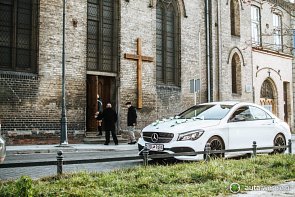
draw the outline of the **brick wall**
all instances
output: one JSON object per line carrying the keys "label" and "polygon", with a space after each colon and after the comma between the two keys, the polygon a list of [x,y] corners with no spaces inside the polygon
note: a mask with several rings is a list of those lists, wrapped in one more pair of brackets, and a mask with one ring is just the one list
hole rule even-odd
{"label": "brick wall", "polygon": [[[240,36],[235,36],[231,35],[230,10],[230,4],[222,1],[220,5],[216,3],[220,1],[213,1],[212,26],[214,34],[212,35],[213,39],[214,54],[213,55],[213,63],[215,67],[215,74],[217,75],[214,81],[214,90],[213,90],[215,98],[214,100],[233,100],[246,101],[250,102],[253,101],[253,96],[252,92],[246,92],[246,86],[252,87],[252,75],[248,73],[252,73],[251,48],[251,6],[246,3],[242,3],[243,9],[240,9]],[[235,53],[237,53],[241,62],[241,94],[233,94],[232,89],[231,78],[232,80],[231,71],[231,63],[232,58]],[[220,35],[218,35],[218,28],[220,28]],[[218,48],[221,52],[219,55]],[[219,98],[217,93],[219,92]],[[221,60],[218,59],[220,56]],[[221,65],[218,63],[221,62]]]}
{"label": "brick wall", "polygon": [[[199,32],[202,31],[199,27],[203,27],[203,21],[198,19],[204,17],[197,11],[200,7],[198,2],[190,0],[185,2],[186,13],[188,17],[184,17],[184,6],[179,2],[181,35],[181,87],[173,86],[157,85],[156,80],[156,62],[149,63],[143,62],[143,74],[142,78],[143,90],[143,108],[138,111],[138,127],[141,128],[158,119],[175,115],[182,111],[194,103],[194,94],[189,93],[189,80],[203,77],[203,71],[200,65],[204,65],[205,58],[198,57],[199,53],[204,57],[203,50],[199,48],[199,41],[203,42],[204,38],[200,36]],[[142,38],[142,49],[143,55],[156,57],[156,6],[152,8],[149,7],[149,0],[139,1],[122,2],[121,9],[121,49],[122,53],[131,53],[136,54],[136,38]],[[136,61],[126,60],[121,54],[120,89],[119,114],[121,114],[121,120],[120,129],[126,129],[126,117],[127,109],[124,104],[129,100],[136,106],[137,99],[136,92]],[[202,88],[202,95],[205,91],[205,88]],[[201,84],[205,84],[205,80]]]}
{"label": "brick wall", "polygon": [[[9,144],[27,144],[34,143],[43,144],[55,142],[59,142],[61,112],[61,83],[62,61],[62,1],[52,0],[47,1],[40,0],[39,46],[38,69],[38,73],[32,74],[9,72],[0,72],[0,118],[2,125],[2,132],[8,143]],[[82,0],[76,1],[68,1],[66,7],[66,55],[66,102],[68,126],[68,134],[70,143],[82,141],[85,132],[86,86],[86,72],[85,68],[86,56],[86,22],[87,6],[86,2]],[[73,20],[78,20],[77,27],[74,27]]]}

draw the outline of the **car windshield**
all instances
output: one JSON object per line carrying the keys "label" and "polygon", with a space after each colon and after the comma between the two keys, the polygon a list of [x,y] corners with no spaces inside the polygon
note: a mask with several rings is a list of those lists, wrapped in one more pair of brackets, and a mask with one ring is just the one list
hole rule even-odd
{"label": "car windshield", "polygon": [[200,105],[194,106],[185,111],[180,114],[179,113],[179,118],[182,119],[192,119],[211,120],[220,120],[226,116],[226,115],[232,107],[234,105],[227,105],[214,104],[210,105]]}

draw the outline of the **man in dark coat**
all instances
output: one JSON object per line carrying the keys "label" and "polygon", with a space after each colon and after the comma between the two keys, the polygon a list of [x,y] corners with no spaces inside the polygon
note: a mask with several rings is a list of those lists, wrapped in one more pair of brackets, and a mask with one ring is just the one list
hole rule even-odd
{"label": "man in dark coat", "polygon": [[134,108],[131,104],[131,102],[127,102],[126,105],[128,109],[127,118],[127,126],[129,137],[129,143],[127,144],[134,144],[136,143],[135,134],[134,136],[134,131],[137,121],[137,115],[135,107]]}
{"label": "man in dark coat", "polygon": [[108,145],[110,141],[110,132],[112,135],[113,140],[116,146],[117,144],[118,146],[118,141],[115,130],[115,124],[117,121],[117,113],[112,108],[112,107],[111,103],[107,103],[106,108],[103,112],[102,115],[103,120],[104,124],[105,134],[106,141],[105,141],[104,145]]}

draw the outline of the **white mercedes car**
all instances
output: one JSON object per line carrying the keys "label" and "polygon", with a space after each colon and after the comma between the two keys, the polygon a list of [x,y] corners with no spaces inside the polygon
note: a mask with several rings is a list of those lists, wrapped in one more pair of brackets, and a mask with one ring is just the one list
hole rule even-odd
{"label": "white mercedes car", "polygon": [[[1,132],[0,134],[0,164],[3,163],[6,155],[6,148],[4,139],[1,137]],[[0,126],[1,128],[1,124]]]}
{"label": "white mercedes car", "polygon": [[[162,120],[158,120],[144,128],[138,141],[138,148],[140,152],[146,145],[149,150],[149,154],[153,154],[189,152],[203,151],[207,142],[209,143],[212,150],[232,149],[251,148],[255,140],[258,147],[282,146],[286,144],[291,137],[291,133],[288,124],[284,122],[263,107],[251,103],[231,102],[214,102],[212,103],[206,103],[194,106],[188,109],[177,116]],[[176,159],[183,160],[203,160],[204,154],[194,156],[177,156]],[[224,154],[212,154],[211,157],[230,157],[242,153],[226,153]],[[271,150],[262,150],[265,152],[284,153],[286,148]],[[248,153],[243,151],[243,154]]]}

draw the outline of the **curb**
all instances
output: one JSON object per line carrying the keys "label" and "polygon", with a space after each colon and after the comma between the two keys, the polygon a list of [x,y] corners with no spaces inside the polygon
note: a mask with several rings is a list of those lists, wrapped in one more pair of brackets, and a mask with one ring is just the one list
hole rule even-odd
{"label": "curb", "polygon": [[[57,153],[57,151],[61,150],[65,153],[84,152],[88,152],[113,151],[124,151],[131,150],[138,151],[137,144],[136,144],[132,146],[128,145],[129,146],[125,146],[123,143],[120,147],[120,143],[118,146],[112,145],[112,144],[108,146],[100,145],[95,145],[96,147],[89,147],[89,144],[83,144],[88,147],[78,147],[82,145],[80,143],[77,147],[77,145],[70,146],[72,145],[67,146],[51,145],[50,145],[46,147],[42,147],[42,145],[22,146],[7,146],[6,149],[6,154],[8,155],[23,154],[33,154],[44,153],[42,154],[51,153]],[[292,140],[295,145],[295,134],[292,134],[291,140]]]}
{"label": "curb", "polygon": [[56,153],[60,150],[64,152],[63,153],[83,152],[91,152],[108,151],[116,151],[116,149],[81,149],[71,148],[67,149],[63,148],[62,149],[58,148],[56,149],[51,149],[27,150],[7,150],[6,153],[7,155],[24,154],[30,154],[47,153]]}
{"label": "curb", "polygon": [[85,152],[102,152],[109,151],[107,152],[116,151],[133,151],[131,150],[138,151],[137,144],[132,146],[129,145],[127,146],[123,144],[121,146],[119,145],[112,145],[112,144],[108,146],[102,145],[98,146],[96,145],[92,147],[88,145],[89,146],[85,145],[84,147],[80,145],[76,145],[70,146],[72,145],[66,146],[53,145],[45,146],[39,145],[25,146],[7,146],[6,149],[6,155],[24,154],[28,154],[49,153],[56,153],[60,150],[64,152],[64,153]]}

